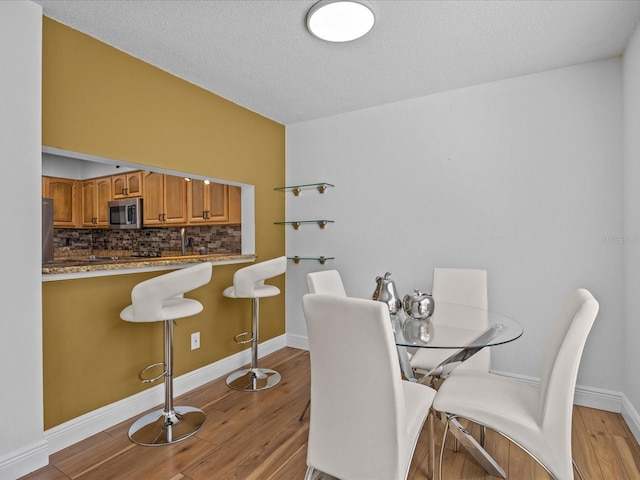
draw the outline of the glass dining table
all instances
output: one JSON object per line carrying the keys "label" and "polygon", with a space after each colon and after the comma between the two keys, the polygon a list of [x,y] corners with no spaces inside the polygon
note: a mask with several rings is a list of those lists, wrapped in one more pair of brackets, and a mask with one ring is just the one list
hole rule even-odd
{"label": "glass dining table", "polygon": [[[411,318],[406,318],[400,314],[391,315],[392,322],[401,370],[407,380],[416,382],[431,383],[434,378],[445,378],[458,366],[484,348],[505,344],[520,338],[523,333],[523,328],[517,321],[503,314],[487,310],[461,305],[442,302],[436,302],[433,314],[428,321],[419,322]],[[457,420],[453,419],[450,423],[452,433],[490,475],[506,478],[505,472],[497,463]],[[409,351],[419,348],[440,349],[452,350],[451,354],[444,358],[420,379],[417,379],[411,365]],[[480,325],[477,329],[468,328],[469,324]]]}
{"label": "glass dining table", "polygon": [[[457,304],[437,302],[432,316],[426,321],[417,321],[399,314],[391,315],[391,319],[403,375],[409,380],[417,381],[410,363],[407,348],[419,348],[455,350],[457,351],[445,359],[430,371],[426,376],[444,378],[456,367],[482,349],[508,343],[518,339],[523,333],[523,328],[517,321],[503,314],[488,310]],[[479,325],[479,328],[468,328],[469,324]],[[422,323],[422,327],[418,329],[418,323]]]}

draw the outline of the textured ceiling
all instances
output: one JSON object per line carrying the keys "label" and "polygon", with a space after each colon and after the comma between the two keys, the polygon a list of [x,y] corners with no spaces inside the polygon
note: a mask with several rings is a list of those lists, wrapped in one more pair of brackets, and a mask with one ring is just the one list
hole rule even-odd
{"label": "textured ceiling", "polygon": [[461,1],[415,0],[369,0],[376,12],[376,24],[368,35],[356,41],[339,44],[323,42],[309,34],[305,27],[305,15],[316,0],[35,0],[45,8],[43,14],[282,124],[289,124],[482,83],[620,55],[640,19],[640,0]]}

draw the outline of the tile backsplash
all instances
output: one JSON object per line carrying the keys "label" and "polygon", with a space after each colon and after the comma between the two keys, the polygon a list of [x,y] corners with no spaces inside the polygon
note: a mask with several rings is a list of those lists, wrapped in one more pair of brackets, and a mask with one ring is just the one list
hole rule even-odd
{"label": "tile backsplash", "polygon": [[[92,253],[96,251],[131,251],[134,255],[149,256],[162,255],[163,252],[179,252],[181,248],[180,227],[167,227],[163,228],[147,228],[130,230],[110,229],[76,229],[54,228],[54,257],[70,255],[77,251]],[[222,225],[218,226],[185,226],[186,254],[197,254],[202,246],[208,249],[208,253],[220,253],[241,254],[241,225]]]}

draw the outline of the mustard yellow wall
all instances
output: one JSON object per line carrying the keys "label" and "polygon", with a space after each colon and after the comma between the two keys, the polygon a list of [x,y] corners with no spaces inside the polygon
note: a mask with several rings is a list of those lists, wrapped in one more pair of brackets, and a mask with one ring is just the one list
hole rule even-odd
{"label": "mustard yellow wall", "polygon": [[[285,183],[285,130],[283,126],[132,57],[101,42],[45,17],[43,27],[43,145],[157,167],[241,182],[255,185],[256,251],[259,262],[285,253],[284,227],[272,224],[284,218],[284,194],[273,189]],[[162,327],[160,323],[143,325],[126,323],[119,319],[119,313],[130,301],[130,291],[134,285],[157,274],[146,273],[43,283],[44,410],[47,429],[147,388],[137,380],[137,372],[146,365],[162,360]],[[178,321],[175,333],[176,376],[194,370],[242,350],[232,341],[233,334],[250,329],[250,301],[225,299],[221,293],[232,281],[233,272],[244,265],[214,267],[212,283],[188,295],[204,303],[204,311],[199,315]],[[283,293],[261,303],[261,341],[284,333],[284,277],[273,280]],[[190,351],[190,333],[201,331],[201,349]]]}

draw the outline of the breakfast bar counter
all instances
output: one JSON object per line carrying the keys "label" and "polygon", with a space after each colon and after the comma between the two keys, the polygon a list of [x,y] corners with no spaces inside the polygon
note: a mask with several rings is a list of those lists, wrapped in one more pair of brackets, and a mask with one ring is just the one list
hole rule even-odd
{"label": "breakfast bar counter", "polygon": [[69,258],[61,260],[55,260],[42,266],[42,281],[51,281],[127,274],[176,269],[189,264],[204,262],[210,262],[214,265],[250,263],[255,261],[256,255],[217,253],[216,254],[163,256],[153,257],[125,257],[116,256],[76,258]]}

